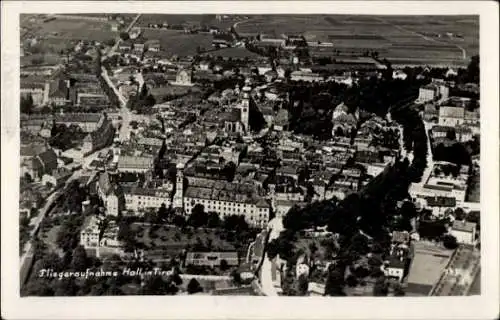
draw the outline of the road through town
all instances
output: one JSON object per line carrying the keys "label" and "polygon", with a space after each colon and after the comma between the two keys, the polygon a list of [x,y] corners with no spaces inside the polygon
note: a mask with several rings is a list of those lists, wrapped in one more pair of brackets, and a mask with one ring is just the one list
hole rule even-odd
{"label": "road through town", "polygon": [[[276,289],[274,286],[272,278],[272,264],[266,252],[263,263],[261,269],[261,281],[262,291],[268,296],[277,296],[278,294]],[[275,217],[268,224],[268,228],[270,233],[268,242],[269,241],[273,240],[279,237],[280,234],[283,229],[283,223],[281,218]]]}

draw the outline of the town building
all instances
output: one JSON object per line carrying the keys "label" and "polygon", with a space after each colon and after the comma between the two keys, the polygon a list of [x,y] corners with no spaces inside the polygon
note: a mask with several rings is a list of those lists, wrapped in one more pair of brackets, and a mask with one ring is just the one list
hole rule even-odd
{"label": "town building", "polygon": [[146,41],[146,47],[148,51],[153,52],[159,52],[161,50],[160,45],[160,41],[158,40],[150,40]]}
{"label": "town building", "polygon": [[419,89],[419,95],[416,102],[423,103],[434,101],[440,99],[440,100],[444,100],[448,98],[449,96],[449,88],[445,85],[439,85],[432,83],[431,84],[424,86]]}
{"label": "town building", "polygon": [[54,116],[54,120],[56,124],[63,124],[67,126],[73,125],[77,125],[81,128],[83,132],[89,133],[95,131],[103,123],[102,120],[103,114],[91,113],[59,113]]}
{"label": "town building", "polygon": [[184,168],[184,164],[180,163],[176,166],[177,173],[176,174],[176,178],[175,193],[173,199],[173,208],[184,208],[184,172],[183,174]]}
{"label": "town building", "polygon": [[80,232],[80,244],[83,248],[88,249],[96,249],[99,245],[100,234],[101,234],[100,226],[102,219],[94,215],[86,217],[83,224],[82,229]]}
{"label": "town building", "polygon": [[50,82],[41,83],[37,82],[30,82],[21,80],[20,94],[21,98],[26,98],[31,96],[34,105],[37,106],[46,105],[49,101],[50,86]]}
{"label": "town building", "polygon": [[459,172],[457,176],[440,172],[440,167],[444,165],[450,165],[449,163],[435,162],[430,174],[427,179],[427,180],[420,184],[412,184],[409,191],[410,194],[414,200],[419,199],[425,199],[429,197],[450,197],[455,198],[457,206],[462,206],[465,200],[467,185],[469,167],[464,165],[459,168]]}
{"label": "town building", "polygon": [[117,184],[112,181],[109,172],[105,172],[100,174],[97,185],[97,191],[98,195],[103,202],[106,209],[106,215],[118,216],[122,211],[124,207],[124,201],[122,193]]}
{"label": "town building", "polygon": [[455,137],[458,142],[465,142],[473,139],[473,131],[469,127],[465,125],[461,125],[453,127],[449,126],[441,126],[437,125],[432,127],[431,131],[432,137],[436,139],[440,138],[444,138],[448,136],[452,131],[455,135]]}
{"label": "town building", "polygon": [[407,74],[404,71],[400,70],[394,70],[392,74],[392,78],[395,79],[405,80],[407,78]]}
{"label": "town building", "polygon": [[172,85],[185,86],[193,86],[192,79],[192,70],[180,69],[177,73],[176,75],[175,82],[172,83]]}
{"label": "town building", "polygon": [[476,229],[476,223],[470,222],[463,220],[464,221],[455,220],[451,227],[450,234],[454,236],[457,240],[457,242],[463,244],[472,245],[475,243]]}
{"label": "town building", "polygon": [[85,156],[97,150],[99,150],[111,144],[114,138],[115,130],[112,124],[112,121],[108,118],[106,114],[102,114],[95,130],[91,132],[84,138],[83,142],[82,151]]}
{"label": "town building", "polygon": [[118,238],[119,227],[114,220],[110,220],[102,232],[99,242],[99,255],[105,252],[109,254],[121,254],[122,242]]}
{"label": "town building", "polygon": [[49,149],[37,155],[32,159],[31,164],[25,171],[31,176],[34,181],[39,181],[43,176],[47,174],[51,175],[53,171],[57,169],[59,165],[58,162],[58,158],[56,154],[53,149]]}
{"label": "town building", "polygon": [[163,204],[167,209],[171,204],[171,194],[172,190],[170,187],[169,189],[144,187],[122,187],[125,201],[125,209],[134,212],[141,212],[148,209],[159,209]]}
{"label": "town building", "polygon": [[153,169],[154,160],[154,156],[143,155],[139,156],[131,155],[120,155],[118,161],[117,170],[120,172],[145,172],[149,171]]}
{"label": "town building", "polygon": [[315,82],[319,82],[324,81],[324,77],[318,74],[318,73],[296,70],[298,71],[293,71],[290,75],[292,81],[296,81]]}
{"label": "town building", "polygon": [[395,257],[391,256],[387,265],[384,270],[384,274],[388,277],[397,279],[398,281],[402,281],[403,277],[404,277],[405,267],[405,261],[404,257]]}
{"label": "town building", "polygon": [[184,264],[186,266],[201,266],[216,267],[220,267],[223,260],[227,262],[227,266],[232,267],[239,265],[239,258],[237,252],[187,252]]}
{"label": "town building", "polygon": [[248,224],[257,227],[264,227],[269,220],[270,214],[270,204],[264,199],[264,195],[254,185],[239,183],[231,183],[224,181],[219,181],[203,179],[191,179],[185,192],[184,197],[184,210],[186,215],[190,215],[192,210],[197,203],[203,205],[206,211],[213,211],[219,214],[221,218],[231,215],[243,215]]}
{"label": "town building", "polygon": [[53,187],[57,188],[63,185],[69,178],[72,174],[73,173],[69,170],[63,167],[54,170],[49,174],[44,174],[42,177],[42,184],[46,186],[50,184]]}
{"label": "town building", "polygon": [[351,131],[351,130],[357,126],[359,116],[359,112],[357,111],[354,113],[348,113],[349,109],[343,102],[337,106],[332,114],[332,121],[333,125],[332,132],[332,136],[336,136],[338,131],[342,131],[342,135],[348,135]]}
{"label": "town building", "polygon": [[441,106],[439,110],[439,125],[446,126],[450,126],[455,127],[453,126],[461,125],[464,123],[465,115],[465,109],[462,107],[445,106]]}

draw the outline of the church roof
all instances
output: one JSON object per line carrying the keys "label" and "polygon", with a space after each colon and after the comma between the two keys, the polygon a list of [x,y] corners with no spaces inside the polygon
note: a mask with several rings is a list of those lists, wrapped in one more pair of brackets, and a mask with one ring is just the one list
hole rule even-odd
{"label": "church roof", "polygon": [[231,122],[236,122],[240,121],[241,117],[241,110],[235,108],[230,111],[224,114],[223,113],[223,117],[224,121]]}

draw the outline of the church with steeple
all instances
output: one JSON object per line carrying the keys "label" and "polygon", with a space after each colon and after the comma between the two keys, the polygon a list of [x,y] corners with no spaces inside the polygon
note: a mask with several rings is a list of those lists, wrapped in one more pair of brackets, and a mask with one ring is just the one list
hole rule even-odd
{"label": "church with steeple", "polygon": [[235,91],[239,96],[238,101],[235,105],[233,105],[229,111],[223,114],[224,124],[224,128],[227,133],[232,134],[245,134],[250,131],[249,124],[249,113],[251,101],[252,100],[251,93],[252,90],[250,81],[247,79],[242,89],[236,88]]}

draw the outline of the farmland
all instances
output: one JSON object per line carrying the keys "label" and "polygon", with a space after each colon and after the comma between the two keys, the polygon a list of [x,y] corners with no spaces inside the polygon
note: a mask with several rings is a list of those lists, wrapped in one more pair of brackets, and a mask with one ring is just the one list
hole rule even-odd
{"label": "farmland", "polygon": [[170,25],[181,25],[204,26],[214,26],[225,29],[230,27],[237,21],[243,18],[236,16],[227,16],[223,19],[217,20],[215,14],[205,14],[201,15],[191,14],[175,14],[171,15],[167,14],[143,14],[137,24],[142,27],[146,27],[150,24],[161,24],[166,23]]}
{"label": "farmland", "polygon": [[75,40],[101,41],[105,41],[116,37],[117,33],[112,31],[108,22],[81,20],[69,20],[56,18],[56,19],[39,24],[37,28],[31,30],[32,35],[46,39]]}
{"label": "farmland", "polygon": [[181,31],[153,29],[145,29],[143,35],[144,38],[149,39],[159,39],[162,51],[168,55],[189,56],[189,55],[193,56],[197,54],[197,47],[206,48],[211,48],[213,36],[210,34],[187,34]]}
{"label": "farmland", "polygon": [[406,17],[398,16],[357,16],[335,15],[299,16],[301,15],[283,16],[254,16],[247,20],[237,24],[236,31],[242,34],[250,34],[254,35],[260,33],[278,37],[284,34],[302,34],[309,41],[326,41],[333,42],[336,49],[348,52],[363,49],[377,50],[380,56],[396,63],[413,64],[443,64],[449,62],[453,64],[466,64],[469,58],[479,52],[478,36],[479,32],[479,19],[474,16],[414,16],[411,20]]}

